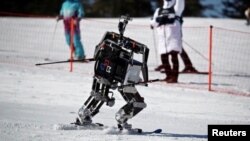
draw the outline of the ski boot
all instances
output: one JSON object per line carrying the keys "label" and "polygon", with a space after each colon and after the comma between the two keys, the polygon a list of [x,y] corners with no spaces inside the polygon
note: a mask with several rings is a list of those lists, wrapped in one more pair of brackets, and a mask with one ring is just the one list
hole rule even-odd
{"label": "ski boot", "polygon": [[186,67],[180,72],[185,73],[197,73],[198,72],[193,66],[189,66],[187,67]]}
{"label": "ski boot", "polygon": [[78,118],[76,120],[76,124],[79,125],[88,125],[92,123],[92,121],[91,114],[89,110],[84,108],[84,106],[80,108],[78,112]]}
{"label": "ski boot", "polygon": [[126,113],[125,113],[124,109],[121,109],[116,113],[116,117],[115,117],[118,123],[118,129],[121,130],[125,129],[128,130],[132,129],[132,125],[127,123],[127,120],[133,117],[132,113],[134,112]]}

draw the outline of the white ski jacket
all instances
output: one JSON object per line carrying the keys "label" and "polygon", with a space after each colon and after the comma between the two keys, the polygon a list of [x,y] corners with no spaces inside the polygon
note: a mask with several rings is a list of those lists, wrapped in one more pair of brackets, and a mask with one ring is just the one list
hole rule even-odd
{"label": "white ski jacket", "polygon": [[[150,22],[151,26],[155,27],[157,31],[158,37],[158,53],[161,54],[168,53],[172,51],[182,52],[182,37],[181,26],[180,21],[177,20],[172,24],[159,25],[159,24],[156,20],[156,18],[160,15],[158,15],[160,8],[157,8],[154,14],[153,18]],[[175,14],[177,16],[181,17],[182,15],[183,9],[184,11],[185,0],[172,0],[168,1],[164,0],[164,3],[163,7],[164,9],[169,8],[174,6]]]}

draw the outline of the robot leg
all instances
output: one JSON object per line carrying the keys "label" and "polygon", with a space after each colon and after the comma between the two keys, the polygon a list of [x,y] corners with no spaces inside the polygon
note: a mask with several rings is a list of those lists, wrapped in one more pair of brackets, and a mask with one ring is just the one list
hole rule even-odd
{"label": "robot leg", "polygon": [[[103,84],[99,83],[97,79],[95,78],[94,77],[91,94],[85,102],[83,106],[79,109],[78,114],[79,117],[76,122],[77,122],[80,124],[88,124],[92,122],[92,117],[94,117],[99,111],[99,110],[105,102],[110,107],[114,105],[115,98],[114,100],[113,96],[113,93],[109,91],[110,87],[110,86]],[[110,92],[112,95],[110,96],[109,97]]]}
{"label": "robot leg", "polygon": [[140,95],[137,91],[135,87],[131,86],[130,86],[120,89],[119,91],[127,103],[127,104],[122,107],[116,114],[116,119],[118,123],[118,129],[119,127],[121,131],[123,128],[128,129],[132,128],[132,125],[131,125],[127,123],[128,119],[130,119],[139,113],[142,109],[146,108],[146,103],[144,103],[144,98],[140,96]]}

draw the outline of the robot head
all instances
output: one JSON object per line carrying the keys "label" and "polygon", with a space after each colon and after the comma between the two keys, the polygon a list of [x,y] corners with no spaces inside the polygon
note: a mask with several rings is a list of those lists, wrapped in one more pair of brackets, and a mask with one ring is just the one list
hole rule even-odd
{"label": "robot head", "polygon": [[175,5],[176,1],[177,0],[164,0],[163,8],[166,8],[164,9],[172,7]]}

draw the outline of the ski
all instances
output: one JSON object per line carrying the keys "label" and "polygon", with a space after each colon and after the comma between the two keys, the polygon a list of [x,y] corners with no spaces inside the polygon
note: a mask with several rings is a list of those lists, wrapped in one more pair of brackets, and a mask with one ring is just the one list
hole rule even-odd
{"label": "ski", "polygon": [[55,64],[63,63],[74,62],[87,63],[91,61],[95,61],[95,59],[93,58],[89,58],[85,59],[76,60],[72,60],[68,59],[70,60],[60,61],[51,62],[43,63],[38,63],[34,65],[38,66],[44,65]]}
{"label": "ski", "polygon": [[[184,72],[180,71],[179,74],[196,74],[207,75],[210,73],[206,71],[190,72]],[[165,71],[161,71],[149,70],[149,72],[154,72],[165,73]]]}
{"label": "ski", "polygon": [[[179,74],[195,74],[208,75],[210,73],[205,71],[189,72],[181,72],[183,71],[179,72]],[[160,73],[165,73],[165,71],[160,71]]]}
{"label": "ski", "polygon": [[105,126],[101,123],[92,123],[81,125],[75,123],[71,123],[69,124],[55,124],[54,127],[55,130],[102,130],[108,127]]}
{"label": "ski", "polygon": [[162,133],[162,129],[156,129],[152,131],[143,131],[143,130],[139,128],[134,128],[136,129],[130,129],[132,130],[128,132],[131,134],[139,134],[143,135],[150,134],[158,134]]}
{"label": "ski", "polygon": [[203,71],[200,71],[196,72],[179,72],[179,74],[197,74],[208,75],[209,73],[210,72]]}
{"label": "ski", "polygon": [[160,129],[157,129],[153,131],[146,131],[141,133],[142,135],[153,134],[161,134],[162,133],[162,129],[158,128]]}
{"label": "ski", "polygon": [[75,122],[74,123],[66,124],[55,124],[53,127],[54,130],[103,130],[108,134],[119,134],[136,135],[143,135],[158,134],[162,133],[162,129],[156,129],[152,131],[144,131],[144,130],[140,128],[136,128],[126,129],[121,130],[117,127],[113,127],[105,126],[104,124],[100,123],[90,123],[82,125],[80,125]]}
{"label": "ski", "polygon": [[140,128],[136,128],[126,129],[120,130],[119,128],[115,127],[110,127],[109,129],[108,127],[106,133],[109,134],[118,134],[133,135],[149,135],[160,134],[162,133],[162,129],[156,129],[152,131],[144,131],[144,130]]}

